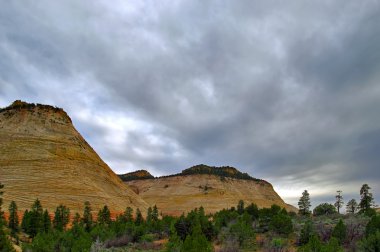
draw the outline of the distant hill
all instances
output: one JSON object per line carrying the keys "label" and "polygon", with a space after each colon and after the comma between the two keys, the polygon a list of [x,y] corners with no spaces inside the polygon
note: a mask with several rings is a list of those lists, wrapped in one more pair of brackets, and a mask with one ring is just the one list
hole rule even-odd
{"label": "distant hill", "polygon": [[126,182],[127,181],[135,180],[152,179],[155,177],[148,172],[149,171],[143,170],[139,170],[137,171],[136,171],[129,173],[118,175],[122,180]]}
{"label": "distant hill", "polygon": [[[180,173],[169,175],[158,177],[159,178],[165,178],[178,176],[193,175],[213,175],[218,176],[224,178],[231,178],[247,180],[259,181],[266,182],[263,180],[252,177],[246,173],[242,173],[237,169],[233,167],[227,166],[218,167],[205,165],[204,164],[200,164],[191,167],[184,170]],[[154,179],[155,177],[145,170],[140,170],[124,174],[118,175],[123,181],[139,180],[150,179]]]}
{"label": "distant hill", "polygon": [[266,181],[254,178],[245,173],[241,172],[235,168],[227,166],[221,167],[214,167],[201,164],[191,167],[182,171],[181,173],[155,178],[147,171],[143,172],[139,171],[140,175],[137,179],[130,179],[134,176],[124,175],[129,179],[125,182],[150,205],[156,204],[159,209],[165,214],[176,215],[180,215],[184,212],[188,212],[197,207],[203,206],[207,212],[212,213],[222,209],[236,206],[240,199],[244,200],[246,204],[254,203],[261,207],[270,207],[273,203],[285,208],[289,211],[297,211],[296,207],[286,204],[274,190],[271,184]]}
{"label": "distant hill", "polygon": [[259,181],[263,181],[264,180],[257,179],[252,177],[246,173],[242,173],[237,169],[233,167],[227,166],[223,166],[219,167],[204,165],[205,164],[200,164],[191,167],[184,170],[180,173],[166,176],[162,176],[165,177],[179,176],[188,175],[202,175],[200,174],[209,175],[213,175],[223,177],[224,177],[247,180]]}
{"label": "distant hill", "polygon": [[70,118],[63,109],[51,106],[16,101],[9,106],[0,110],[0,181],[5,185],[4,192],[4,205],[8,206],[9,202],[15,200],[20,210],[29,208],[35,199],[39,198],[44,208],[51,210],[55,209],[60,203],[69,207],[73,211],[82,211],[84,202],[89,201],[95,211],[106,205],[113,211],[123,211],[128,206],[139,208],[144,211],[147,207],[147,203],[138,196],[124,183],[118,177],[101,159],[74,127]]}

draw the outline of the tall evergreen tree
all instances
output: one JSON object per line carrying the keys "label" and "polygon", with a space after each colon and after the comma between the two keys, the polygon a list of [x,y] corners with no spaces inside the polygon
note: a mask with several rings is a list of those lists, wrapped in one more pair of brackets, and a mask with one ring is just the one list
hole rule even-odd
{"label": "tall evergreen tree", "polygon": [[98,223],[103,225],[106,224],[107,224],[107,225],[111,223],[111,216],[110,211],[107,205],[106,205],[102,208],[104,209],[99,210],[98,215]]}
{"label": "tall evergreen tree", "polygon": [[374,200],[372,195],[373,194],[368,191],[371,189],[368,185],[369,184],[363,184],[360,190],[361,202],[360,200],[359,207],[361,212],[366,212],[370,209],[371,209],[374,204]]}
{"label": "tall evergreen tree", "polygon": [[133,209],[131,207],[127,207],[123,215],[124,215],[125,221],[128,222],[132,222],[133,220]]}
{"label": "tall evergreen tree", "polygon": [[259,210],[256,204],[252,203],[244,210],[248,211],[246,212],[251,215],[253,220],[254,220],[258,219],[259,215]]}
{"label": "tall evergreen tree", "polygon": [[355,199],[351,199],[347,204],[346,207],[346,211],[347,213],[351,213],[353,214],[357,211],[358,205]]}
{"label": "tall evergreen tree", "polygon": [[29,233],[33,238],[38,233],[43,231],[44,227],[43,226],[43,209],[40,201],[38,200],[40,199],[36,199],[31,208],[30,215],[30,220]]}
{"label": "tall evergreen tree", "polygon": [[30,231],[31,215],[31,214],[27,208],[24,212],[21,224],[21,228],[25,233],[29,233]]}
{"label": "tall evergreen tree", "polygon": [[70,216],[70,209],[65,206],[61,204],[56,208],[53,221],[53,227],[58,230],[61,231],[65,230],[66,227],[69,222]]}
{"label": "tall evergreen tree", "polygon": [[78,225],[80,224],[81,218],[80,214],[76,212],[74,216],[72,224],[73,226]]}
{"label": "tall evergreen tree", "polygon": [[210,243],[202,232],[200,223],[198,222],[194,223],[191,234],[187,236],[183,244],[181,251],[192,252],[210,252],[212,251],[212,247]]}
{"label": "tall evergreen tree", "polygon": [[309,215],[311,213],[310,208],[311,207],[310,200],[310,196],[307,190],[304,190],[301,197],[300,198],[298,203],[299,209],[299,214],[304,215]]}
{"label": "tall evergreen tree", "polygon": [[12,236],[13,235],[14,235],[18,232],[19,228],[19,223],[18,212],[17,214],[18,209],[15,201],[12,201],[9,206],[9,216],[8,227],[10,228]]}
{"label": "tall evergreen tree", "polygon": [[237,207],[237,210],[240,215],[244,213],[244,201],[243,200],[239,200]]}
{"label": "tall evergreen tree", "polygon": [[43,230],[46,234],[47,233],[50,231],[51,227],[51,223],[50,214],[49,214],[47,209],[46,208],[43,214]]}
{"label": "tall evergreen tree", "polygon": [[158,220],[158,215],[159,217],[158,210],[158,209],[156,205],[153,206],[152,215],[152,221],[157,222]]}
{"label": "tall evergreen tree", "polygon": [[143,222],[143,217],[141,212],[139,208],[136,209],[136,213],[135,224],[137,225],[141,225]]}
{"label": "tall evergreen tree", "polygon": [[149,207],[147,211],[147,214],[146,221],[149,225],[152,221],[152,207]]}
{"label": "tall evergreen tree", "polygon": [[93,224],[92,210],[91,205],[89,201],[86,201],[84,204],[84,211],[81,223],[84,227],[84,228],[88,233],[91,229]]}
{"label": "tall evergreen tree", "polygon": [[337,209],[337,212],[340,213],[340,210],[343,205],[343,196],[341,195],[342,191],[340,190],[337,191],[336,200],[334,205]]}

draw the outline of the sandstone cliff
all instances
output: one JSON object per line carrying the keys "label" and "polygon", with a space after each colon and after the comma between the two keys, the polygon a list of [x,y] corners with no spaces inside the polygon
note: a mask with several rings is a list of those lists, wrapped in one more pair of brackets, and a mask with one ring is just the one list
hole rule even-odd
{"label": "sandstone cliff", "polygon": [[152,179],[155,177],[148,172],[149,171],[143,170],[139,170],[137,171],[131,172],[126,174],[118,175],[122,180],[126,182],[127,181],[143,179]]}
{"label": "sandstone cliff", "polygon": [[263,180],[252,178],[248,174],[242,173],[231,167],[221,167],[223,168],[209,167],[212,169],[211,174],[207,174],[203,168],[199,171],[198,167],[208,167],[201,165],[185,170],[179,174],[151,179],[141,179],[126,181],[126,183],[150,205],[156,204],[160,211],[165,214],[176,215],[180,215],[202,205],[208,213],[213,213],[224,208],[230,208],[237,205],[240,199],[244,200],[245,204],[256,203],[260,208],[269,207],[274,204],[284,207],[289,211],[297,212],[296,208],[285,203],[281,198],[274,190],[271,184]]}
{"label": "sandstone cliff", "polygon": [[61,109],[45,105],[37,105],[16,101],[10,106],[0,111],[0,180],[5,186],[4,205],[8,206],[11,200],[15,200],[21,210],[29,208],[36,198],[40,199],[44,208],[52,210],[61,203],[69,207],[73,211],[82,211],[84,202],[89,201],[95,211],[107,204],[112,211],[123,211],[128,206],[135,208],[139,207],[143,211],[147,208],[147,204],[126,185],[117,176],[101,159],[74,127],[68,115]]}

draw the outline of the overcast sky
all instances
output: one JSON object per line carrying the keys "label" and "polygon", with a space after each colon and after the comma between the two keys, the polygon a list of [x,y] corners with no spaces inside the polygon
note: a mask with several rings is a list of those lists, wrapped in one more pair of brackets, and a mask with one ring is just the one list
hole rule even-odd
{"label": "overcast sky", "polygon": [[255,177],[268,180],[286,201],[296,205],[303,190],[308,189],[314,206],[321,202],[334,202],[335,190],[342,190],[345,202],[352,198],[359,200],[359,189],[364,182],[369,184],[378,204],[380,196],[380,1],[255,1],[251,0],[241,1],[155,1],[90,1],[11,0],[2,2],[0,9],[0,107],[4,107],[17,99],[60,106],[69,113],[77,129],[116,173],[124,173],[139,169],[146,169],[156,176],[176,173],[195,164],[231,165]]}

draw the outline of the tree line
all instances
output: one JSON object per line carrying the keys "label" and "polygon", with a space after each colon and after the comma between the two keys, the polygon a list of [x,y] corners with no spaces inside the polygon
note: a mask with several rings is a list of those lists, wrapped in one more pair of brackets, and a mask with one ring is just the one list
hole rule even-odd
{"label": "tree line", "polygon": [[[19,242],[25,251],[111,251],[111,248],[125,247],[139,251],[153,250],[166,251],[180,251],[192,252],[213,251],[216,245],[221,252],[261,249],[265,251],[285,251],[294,248],[302,252],[316,251],[335,252],[350,248],[362,251],[379,251],[380,237],[380,215],[373,212],[373,198],[368,185],[362,187],[360,210],[352,214],[343,215],[338,213],[337,209],[342,207],[343,203],[326,206],[321,204],[321,211],[316,207],[311,215],[310,208],[310,196],[305,189],[300,199],[301,205],[299,214],[289,212],[284,208],[274,205],[268,208],[260,208],[255,204],[251,203],[247,204],[242,200],[238,201],[236,206],[224,209],[212,214],[207,214],[202,206],[178,217],[169,216],[159,213],[157,206],[149,207],[144,216],[140,210],[127,207],[124,212],[118,215],[115,219],[111,218],[111,211],[106,205],[98,211],[95,216],[90,202],[84,202],[83,214],[75,213],[72,217],[70,209],[63,205],[57,206],[51,217],[48,211],[43,209],[40,200],[36,199],[28,210],[24,212],[21,223],[17,223],[19,219],[16,202],[12,201],[8,207],[9,215],[7,222],[3,217],[3,212],[1,207],[3,187],[0,183],[0,251],[13,251],[9,238],[12,237],[14,243]],[[32,241],[18,241],[26,233]],[[162,246],[153,241],[167,240]],[[343,197],[336,197],[337,201],[343,201]],[[335,212],[331,211],[331,206],[335,208]],[[336,194],[341,196],[342,192]]]}
{"label": "tree line", "polygon": [[251,176],[247,173],[243,173],[233,167],[227,166],[218,167],[205,165],[203,164],[199,164],[186,169],[180,173],[159,177],[162,178],[179,176],[188,175],[200,175],[198,174],[207,175],[215,175],[220,177],[223,182],[226,178],[232,178],[246,180],[250,180],[258,182],[265,182],[264,180],[258,179]]}
{"label": "tree line", "polygon": [[[359,205],[355,199],[351,199],[346,205],[346,212],[352,214],[356,213],[358,210],[360,214],[361,213],[371,216],[376,214],[375,208],[374,210],[375,204],[374,199],[372,194],[369,190],[371,189],[368,184],[363,184],[360,190],[360,200]],[[339,214],[342,207],[344,203],[343,200],[342,191],[338,189],[336,196],[335,195],[336,200],[334,205],[327,203],[323,203],[314,208],[313,213],[315,215],[332,214],[337,212]],[[311,213],[310,207],[311,207],[310,199],[310,195],[307,190],[304,190],[298,202],[299,214],[304,215],[310,215]]]}

